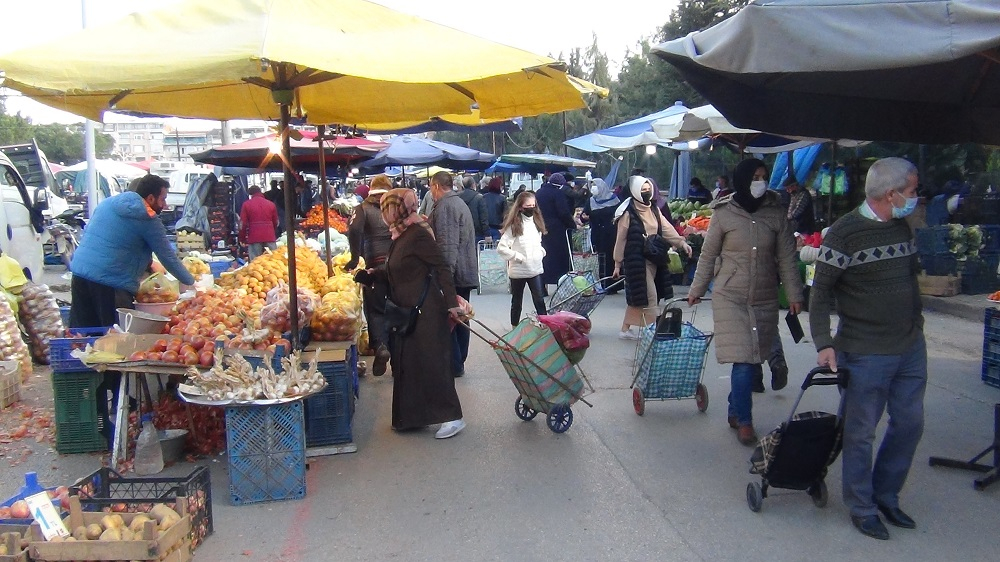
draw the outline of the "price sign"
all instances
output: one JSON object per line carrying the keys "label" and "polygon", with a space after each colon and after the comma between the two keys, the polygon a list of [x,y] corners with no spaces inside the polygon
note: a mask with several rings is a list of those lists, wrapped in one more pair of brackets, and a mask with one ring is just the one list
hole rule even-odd
{"label": "price sign", "polygon": [[50,540],[54,537],[58,536],[65,537],[70,535],[59,516],[46,491],[24,498],[35,520],[39,525],[46,540]]}

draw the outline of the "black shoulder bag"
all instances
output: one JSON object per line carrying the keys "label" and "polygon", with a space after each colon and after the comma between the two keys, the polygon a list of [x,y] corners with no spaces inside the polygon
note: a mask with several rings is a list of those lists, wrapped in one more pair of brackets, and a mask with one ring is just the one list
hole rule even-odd
{"label": "black shoulder bag", "polygon": [[416,305],[412,307],[405,307],[397,305],[390,297],[386,299],[385,304],[384,320],[387,331],[392,335],[403,336],[411,334],[415,329],[421,310],[423,304],[427,295],[432,276],[429,272],[422,293]]}
{"label": "black shoulder bag", "polygon": [[[654,207],[652,210],[657,220],[657,234],[644,236],[643,253],[644,258],[657,266],[664,266],[668,265],[669,259],[669,253],[670,246],[662,235],[662,224],[659,211]],[[640,220],[636,212],[633,217]]]}

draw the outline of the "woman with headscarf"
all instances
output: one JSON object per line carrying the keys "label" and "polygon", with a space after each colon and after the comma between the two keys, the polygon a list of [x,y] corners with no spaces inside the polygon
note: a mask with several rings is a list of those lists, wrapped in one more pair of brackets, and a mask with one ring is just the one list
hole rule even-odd
{"label": "woman with headscarf", "polygon": [[672,298],[673,294],[670,272],[665,264],[659,265],[647,259],[644,251],[647,237],[657,235],[662,236],[668,244],[690,256],[693,250],[653,203],[653,183],[643,176],[631,176],[629,180],[629,191],[631,196],[617,221],[617,235],[613,251],[614,265],[613,276],[617,277],[624,272],[627,307],[619,338],[634,340],[639,338],[638,332],[631,326],[644,326],[653,321],[659,313],[658,300]]}
{"label": "woman with headscarf", "polygon": [[767,169],[759,159],[747,159],[738,165],[733,175],[734,193],[730,198],[716,200],[712,205],[714,209],[688,297],[689,305],[698,304],[714,280],[712,300],[717,362],[732,364],[728,414],[728,423],[737,433],[738,442],[753,446],[758,440],[752,424],[752,384],[778,333],[778,277],[784,285],[792,314],[799,314],[803,300],[802,285],[795,258],[796,248],[794,237],[778,194],[767,189]]}
{"label": "woman with headscarf", "polygon": [[[401,307],[414,307],[425,294],[415,328],[410,334],[390,337],[393,379],[392,426],[394,430],[418,429],[433,424],[442,424],[434,437],[442,439],[454,436],[465,427],[461,406],[455,387],[451,364],[451,341],[449,319],[458,320],[461,314],[456,297],[452,272],[446,263],[430,228],[417,212],[418,202],[414,190],[397,188],[384,194],[380,203],[383,221],[388,225],[392,240],[384,266],[367,272],[371,277],[384,277],[388,282],[393,303]],[[359,282],[367,282],[366,276],[359,276]]]}
{"label": "woman with headscarf", "polygon": [[586,202],[585,211],[588,216],[591,229],[591,241],[595,252],[604,256],[604,260],[600,260],[600,276],[604,278],[609,277],[613,268],[609,258],[612,254],[614,248],[616,237],[614,222],[615,207],[621,202],[602,178],[595,178],[591,189],[592,197]]}

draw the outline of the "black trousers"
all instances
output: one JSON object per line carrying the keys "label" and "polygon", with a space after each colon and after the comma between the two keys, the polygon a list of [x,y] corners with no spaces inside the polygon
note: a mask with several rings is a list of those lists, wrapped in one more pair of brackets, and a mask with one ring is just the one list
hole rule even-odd
{"label": "black trousers", "polygon": [[[132,308],[133,295],[127,291],[94,282],[74,274],[71,281],[71,296],[70,329],[74,328],[107,327],[117,323],[117,308]],[[97,388],[97,414],[102,423],[101,433],[110,440],[113,431],[112,422],[109,415],[108,393],[112,394],[112,409],[117,409],[121,373],[116,371],[105,371],[103,381]]]}
{"label": "black trousers", "polygon": [[511,307],[511,325],[516,326],[520,320],[522,308],[523,294],[525,286],[528,286],[536,313],[543,316],[547,312],[543,297],[543,289],[541,275],[529,278],[515,279],[510,279],[512,296]]}

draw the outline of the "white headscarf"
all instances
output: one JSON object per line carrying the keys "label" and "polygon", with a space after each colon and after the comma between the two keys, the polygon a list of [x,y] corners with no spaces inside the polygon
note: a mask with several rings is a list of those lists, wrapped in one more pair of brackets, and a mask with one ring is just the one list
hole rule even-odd
{"label": "white headscarf", "polygon": [[644,184],[648,182],[652,185],[651,181],[645,177],[641,176],[632,176],[629,180],[629,189],[631,196],[639,202],[643,202],[641,195],[641,189]]}
{"label": "white headscarf", "polygon": [[591,210],[599,209],[616,205],[620,201],[612,192],[610,188],[603,179],[598,178],[593,180],[593,182],[596,192],[591,199]]}

